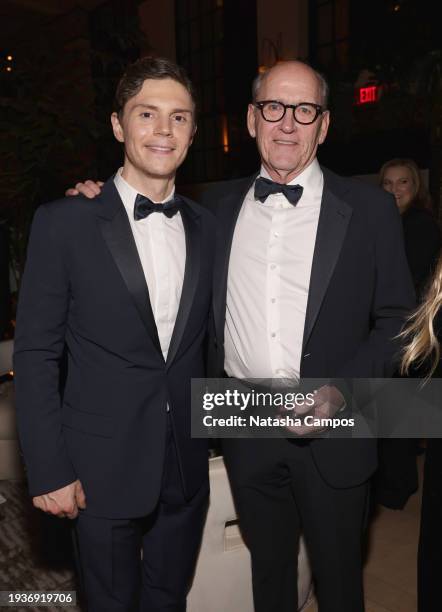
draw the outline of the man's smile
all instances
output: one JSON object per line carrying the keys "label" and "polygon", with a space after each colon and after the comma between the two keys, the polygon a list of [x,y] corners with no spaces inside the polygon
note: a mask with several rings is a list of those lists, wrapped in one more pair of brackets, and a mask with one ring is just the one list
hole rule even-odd
{"label": "man's smile", "polygon": [[147,149],[148,149],[153,152],[161,154],[168,154],[174,151],[175,147],[168,146],[162,145],[145,145]]}
{"label": "man's smile", "polygon": [[275,139],[273,142],[276,144],[280,145],[289,146],[293,146],[297,145],[297,142],[289,140]]}

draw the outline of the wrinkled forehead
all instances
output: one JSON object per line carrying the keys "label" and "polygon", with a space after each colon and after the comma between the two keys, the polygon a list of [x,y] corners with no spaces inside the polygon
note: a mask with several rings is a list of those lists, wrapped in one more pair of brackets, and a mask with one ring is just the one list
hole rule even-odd
{"label": "wrinkled forehead", "polygon": [[303,101],[308,101],[321,104],[321,90],[319,80],[313,71],[304,66],[287,66],[281,67],[277,66],[264,75],[258,90],[258,95],[259,99],[277,99],[287,103],[291,103]]}

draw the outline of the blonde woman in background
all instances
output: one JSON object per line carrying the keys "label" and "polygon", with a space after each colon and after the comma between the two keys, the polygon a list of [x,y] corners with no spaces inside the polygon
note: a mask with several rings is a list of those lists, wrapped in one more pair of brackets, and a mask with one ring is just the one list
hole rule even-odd
{"label": "blonde woman in background", "polygon": [[[424,476],[418,558],[418,612],[440,612],[442,598],[440,580],[442,573],[442,439],[430,438],[427,442]],[[440,257],[430,286],[421,304],[411,318],[402,335],[405,342],[401,371],[402,375],[408,375],[417,369],[425,376],[442,377],[441,351],[440,347],[442,340],[442,257]]]}
{"label": "blonde woman in background", "polygon": [[[394,196],[398,208],[401,215],[404,236],[405,250],[415,290],[418,303],[421,301],[423,292],[436,264],[441,244],[440,230],[432,213],[432,205],[430,196],[422,181],[418,166],[412,159],[396,158],[385,162],[380,171],[380,185]],[[414,439],[386,439],[379,442],[379,465],[374,482],[374,500],[391,509],[403,509],[409,498],[418,489],[418,480],[416,456],[419,451],[419,441]]]}
{"label": "blonde woman in background", "polygon": [[387,161],[380,170],[380,185],[394,196],[402,220],[406,253],[418,300],[419,301],[425,285],[433,270],[437,259],[441,244],[440,230],[433,216],[431,198],[422,180],[418,166],[413,160],[405,158],[397,158]]}

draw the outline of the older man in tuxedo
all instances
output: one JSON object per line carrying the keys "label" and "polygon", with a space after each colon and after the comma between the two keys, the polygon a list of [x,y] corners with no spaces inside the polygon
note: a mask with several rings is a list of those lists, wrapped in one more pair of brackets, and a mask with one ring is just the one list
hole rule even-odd
{"label": "older man in tuxedo", "polygon": [[[322,76],[301,62],[282,62],[256,79],[247,118],[250,135],[256,139],[262,164],[258,174],[216,194],[207,194],[207,203],[217,214],[219,238],[215,265],[214,324],[211,358],[212,371],[240,378],[320,378],[383,377],[393,371],[394,338],[414,300],[403,244],[400,221],[393,199],[378,189],[351,179],[342,178],[321,167],[316,158],[317,148],[326,138],[330,117],[327,108],[327,86]],[[310,555],[320,612],[362,612],[364,608],[362,582],[362,529],[367,502],[368,480],[377,465],[375,440],[305,439],[225,440],[223,449],[244,534],[252,555],[255,610],[259,612],[292,612],[296,595],[296,550],[293,545],[302,528]],[[331,417],[346,406],[340,389],[329,385],[319,390],[311,413]]]}
{"label": "older man in tuxedo", "polygon": [[[209,347],[210,375],[243,378],[323,378],[382,377],[392,372],[396,344],[394,339],[415,299],[405,257],[399,216],[392,197],[378,189],[351,179],[342,178],[320,166],[316,157],[318,146],[326,139],[330,118],[327,102],[327,85],[322,76],[300,61],[281,62],[255,80],[247,118],[250,135],[255,138],[261,158],[260,172],[247,179],[230,182],[206,192],[203,203],[214,211],[219,222],[215,266],[213,325]],[[320,612],[362,612],[364,608],[362,582],[362,533],[367,504],[368,481],[376,466],[376,444],[374,440],[302,438],[302,434],[315,429],[298,427],[299,439],[224,440],[223,449],[242,528],[252,559],[255,612],[293,612],[297,596],[296,580],[297,558],[296,542],[302,529],[310,554]],[[351,410],[351,398],[331,383],[318,390],[314,407],[296,408],[330,418],[342,409]],[[91,196],[99,190],[95,183],[78,186]]]}
{"label": "older man in tuxedo", "polygon": [[[183,612],[201,536],[208,496],[208,443],[190,438],[190,379],[204,375],[203,342],[206,332],[211,293],[214,220],[208,211],[174,192],[175,169],[183,162],[195,131],[195,107],[190,83],[183,71],[169,60],[144,58],[129,67],[118,87],[112,122],[115,138],[124,145],[124,165],[105,185],[96,203],[80,197],[74,205],[67,198],[40,207],[35,215],[19,302],[15,354],[18,424],[34,505],[50,514],[75,519],[81,573],[89,612],[136,611]],[[60,392],[60,365],[64,352],[67,358],[67,380]]]}

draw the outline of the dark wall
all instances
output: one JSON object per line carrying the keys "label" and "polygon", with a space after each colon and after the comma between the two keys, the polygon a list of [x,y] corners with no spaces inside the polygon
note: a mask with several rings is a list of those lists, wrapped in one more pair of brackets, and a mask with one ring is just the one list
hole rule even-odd
{"label": "dark wall", "polygon": [[234,178],[244,176],[252,173],[257,169],[258,159],[255,143],[249,136],[246,126],[246,116],[248,104],[251,100],[251,85],[257,73],[258,66],[257,49],[257,4],[243,0],[226,0],[224,4],[225,24],[225,84],[226,110],[231,122],[232,151],[229,166],[229,174],[226,178]]}
{"label": "dark wall", "polygon": [[250,88],[257,71],[257,12],[256,3],[245,0],[226,0],[222,3],[216,3],[206,0],[197,3],[184,0],[176,0],[177,61],[186,68],[195,87],[198,101],[198,130],[187,159],[178,173],[178,184],[184,185],[229,179],[249,174],[258,166],[256,149],[247,132],[246,123],[247,104],[250,100]]}
{"label": "dark wall", "polygon": [[0,223],[0,339],[2,338],[9,324],[10,316],[10,299],[9,276],[9,244],[7,226]]}
{"label": "dark wall", "polygon": [[[320,162],[339,173],[354,174],[376,173],[386,160],[396,157],[411,157],[419,166],[430,170],[430,186],[435,203],[439,198],[441,167],[440,140],[439,83],[441,66],[440,51],[440,22],[437,12],[438,4],[429,0],[373,0],[369,2],[331,0],[327,3],[310,3],[310,61],[326,75],[331,84],[331,126],[327,140],[319,151]],[[328,55],[321,54],[321,28],[319,6],[323,8],[325,4],[330,7],[331,13],[336,18],[333,8],[346,6],[349,27],[344,39],[340,40],[337,28],[331,28],[330,46],[333,52]],[[355,105],[356,87],[369,83],[379,85],[380,97],[375,104]],[[348,53],[338,54],[343,44]]]}

